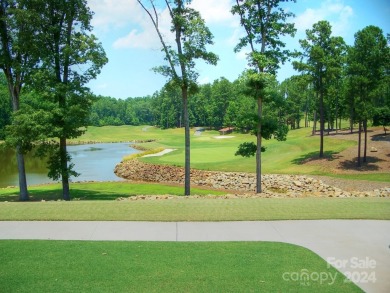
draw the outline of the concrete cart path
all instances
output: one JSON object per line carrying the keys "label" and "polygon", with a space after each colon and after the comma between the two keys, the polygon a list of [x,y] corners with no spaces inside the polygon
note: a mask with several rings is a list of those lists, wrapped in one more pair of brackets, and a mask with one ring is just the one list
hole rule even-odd
{"label": "concrete cart path", "polygon": [[63,240],[114,240],[137,241],[273,241],[291,243],[305,247],[313,251],[348,276],[366,292],[390,293],[390,221],[364,220],[304,220],[302,221],[272,221],[250,222],[101,222],[97,221],[91,222],[80,221],[72,222],[0,222],[0,239],[40,239]]}

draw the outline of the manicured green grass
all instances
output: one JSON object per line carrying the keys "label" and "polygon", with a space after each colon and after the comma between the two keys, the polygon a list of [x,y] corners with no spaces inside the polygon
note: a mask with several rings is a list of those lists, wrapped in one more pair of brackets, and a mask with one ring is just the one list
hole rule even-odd
{"label": "manicured green grass", "polygon": [[390,173],[373,173],[371,174],[327,174],[328,176],[333,177],[346,179],[351,180],[361,180],[376,181],[385,182],[389,183],[389,187],[390,185]]}
{"label": "manicured green grass", "polygon": [[[191,243],[165,242],[89,242],[67,241],[0,241],[0,277],[1,275],[0,292],[319,292],[363,292],[355,285],[345,280],[344,276],[314,253],[305,248],[289,244],[266,242]],[[309,280],[305,281],[302,276],[309,273]],[[317,277],[327,275],[320,281]],[[334,284],[330,277],[335,278]]]}
{"label": "manicured green grass", "polygon": [[99,220],[108,221],[112,220],[123,221],[244,221],[271,220],[352,219],[367,219],[390,220],[390,199],[384,198],[363,198],[341,199],[332,198],[262,199],[246,198],[236,199],[215,199],[178,197],[177,199],[165,200],[112,201],[101,201],[41,202],[20,203],[16,202],[0,202],[0,220],[18,220],[22,221],[29,220],[57,220],[64,221],[79,220],[92,221]]}
{"label": "manicured green grass", "polygon": [[[318,156],[319,144],[319,138],[311,136],[311,129],[306,128],[290,131],[287,140],[283,142],[279,142],[274,139],[262,142],[267,149],[262,155],[263,173],[304,174],[330,175],[329,170],[325,170],[321,164],[313,164],[309,165],[301,164],[302,160]],[[235,155],[238,145],[245,141],[254,141],[255,137],[248,134],[232,133],[233,138],[223,139],[215,139],[220,134],[216,131],[205,131],[199,136],[191,136],[191,167],[197,169],[227,171],[255,172],[255,158],[244,158]],[[145,140],[152,139],[156,141],[143,144],[143,146],[150,149],[157,148],[174,148],[178,150],[160,157],[141,158],[146,162],[184,166],[184,129],[174,129],[162,130],[154,127],[136,126],[119,126],[117,127],[89,127],[87,133],[77,140],[86,141],[96,140],[101,141],[120,141]],[[325,150],[327,154],[335,154],[357,143],[353,141],[336,139],[329,137],[325,137]]]}
{"label": "manicured green grass", "polygon": [[[329,198],[267,199],[243,198],[239,199],[205,198],[189,198],[181,196],[183,192],[183,187],[146,183],[108,182],[100,183],[73,183],[71,186],[72,202],[56,201],[61,198],[61,185],[55,184],[29,187],[32,202],[22,203],[17,202],[18,198],[17,189],[13,188],[0,189],[0,220],[99,220],[150,221],[229,221],[262,220],[317,219],[390,219],[390,199],[382,198],[351,198],[343,199]],[[115,201],[115,199],[130,197],[136,195],[161,195],[168,194],[178,197],[170,200]],[[212,194],[217,197],[225,193],[220,191],[198,189],[192,188],[193,193],[201,195]]]}
{"label": "manicured green grass", "polygon": [[180,135],[185,131],[182,129],[173,129],[163,130],[155,127],[147,126],[111,126],[97,127],[89,126],[85,134],[78,138],[73,140],[68,140],[71,142],[79,142],[77,141],[86,142],[90,141],[109,142],[117,142],[126,141],[143,140],[154,139],[161,143],[168,142],[175,143],[173,142],[177,141],[179,145],[184,138]]}
{"label": "manicured green grass", "polygon": [[[75,200],[114,200],[118,198],[125,198],[137,195],[162,195],[166,194],[175,195],[183,195],[183,187],[178,186],[164,185],[153,183],[141,183],[119,182],[95,182],[91,183],[71,183],[71,197]],[[62,188],[60,184],[46,184],[48,185],[30,186],[29,192],[32,201],[49,200],[57,200],[62,198]],[[0,201],[17,201],[19,188],[5,188],[0,190]],[[192,188],[192,194],[205,195],[209,194],[220,195],[226,194],[226,192],[196,188]]]}

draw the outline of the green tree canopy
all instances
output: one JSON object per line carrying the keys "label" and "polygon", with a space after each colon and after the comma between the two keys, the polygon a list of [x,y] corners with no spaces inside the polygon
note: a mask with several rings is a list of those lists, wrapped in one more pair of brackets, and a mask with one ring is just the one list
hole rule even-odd
{"label": "green tree canopy", "polygon": [[320,125],[320,147],[319,156],[324,157],[324,136],[325,114],[325,100],[330,86],[334,80],[340,77],[343,67],[346,48],[344,41],[341,37],[336,37],[332,36],[331,24],[327,21],[319,21],[313,25],[313,28],[306,31],[306,38],[299,41],[301,45],[302,51],[299,55],[301,59],[300,61],[294,61],[293,65],[296,70],[308,74],[311,78],[314,88],[319,99]]}
{"label": "green tree canopy", "polygon": [[247,81],[248,85],[251,89],[251,96],[257,100],[257,124],[255,133],[257,137],[256,168],[257,179],[256,182],[256,189],[259,194],[261,191],[261,158],[262,144],[263,100],[265,99],[264,92],[267,88],[267,83],[271,79],[270,75],[274,75],[280,66],[290,55],[289,50],[284,49],[286,44],[281,40],[282,36],[294,35],[296,31],[292,23],[287,22],[287,19],[294,14],[284,11],[280,6],[281,3],[289,1],[273,0],[268,1],[256,0],[236,0],[236,4],[232,8],[232,13],[239,16],[241,25],[245,31],[245,35],[241,38],[235,49],[235,53],[246,47],[250,46],[250,52],[248,55],[248,61],[252,71]]}

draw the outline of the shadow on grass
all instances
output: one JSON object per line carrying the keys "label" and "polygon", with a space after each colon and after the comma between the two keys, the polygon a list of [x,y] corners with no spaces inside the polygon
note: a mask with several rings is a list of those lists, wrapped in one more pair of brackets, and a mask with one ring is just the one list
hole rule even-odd
{"label": "shadow on grass", "polygon": [[357,157],[351,160],[346,160],[339,163],[339,168],[345,170],[366,171],[375,171],[379,170],[379,166],[374,163],[385,161],[376,157],[367,156],[367,162],[363,162],[363,158],[361,158],[361,165],[359,168],[357,165]]}
{"label": "shadow on grass", "polygon": [[[72,200],[115,200],[119,198],[125,198],[135,196],[131,194],[124,194],[104,192],[100,192],[96,190],[84,190],[75,188],[71,190],[71,196]],[[62,200],[62,190],[63,189],[59,188],[54,190],[39,189],[29,190],[30,202],[47,201],[53,201]],[[0,194],[0,202],[8,201],[9,202],[19,202],[19,195],[17,191],[4,194]]]}
{"label": "shadow on grass", "polygon": [[[354,129],[351,133],[350,128],[344,128],[342,129],[330,129],[329,132],[326,128],[324,131],[324,135],[327,136],[350,136],[354,134],[358,134],[358,132],[359,132],[357,128],[355,129]],[[320,136],[320,130],[316,130],[315,136],[316,135]],[[368,129],[367,132],[370,133],[374,132],[374,130]],[[364,135],[364,132],[362,132],[362,135]]]}
{"label": "shadow on grass", "polygon": [[383,132],[382,134],[377,134],[372,136],[372,141],[386,141],[390,142],[390,133],[386,134],[386,136]]}
{"label": "shadow on grass", "polygon": [[314,161],[319,161],[323,160],[332,161],[341,157],[337,155],[339,153],[332,151],[325,151],[324,153],[324,157],[322,158],[319,157],[319,152],[317,151],[315,152],[311,152],[303,155],[291,161],[294,164],[298,165],[302,165],[309,162]]}

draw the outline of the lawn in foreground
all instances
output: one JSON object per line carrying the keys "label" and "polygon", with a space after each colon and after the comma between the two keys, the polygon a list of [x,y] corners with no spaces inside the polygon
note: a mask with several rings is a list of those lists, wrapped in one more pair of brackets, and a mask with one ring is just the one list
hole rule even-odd
{"label": "lawn in foreground", "polygon": [[[305,248],[289,244],[269,242],[216,242],[212,243],[144,242],[93,242],[71,241],[0,241],[0,277],[1,275],[0,292],[363,292],[355,285],[347,281],[341,273],[331,267],[317,255]],[[304,279],[305,273],[309,275],[309,279]],[[322,280],[318,280],[317,276],[322,276]]]}

